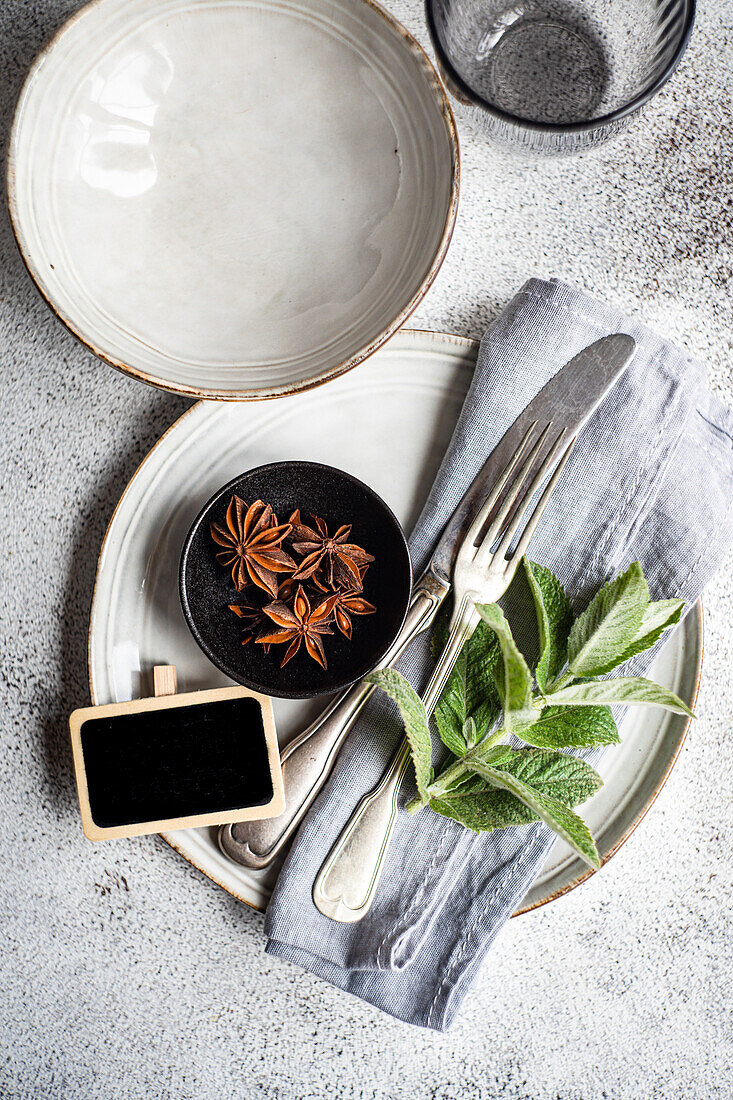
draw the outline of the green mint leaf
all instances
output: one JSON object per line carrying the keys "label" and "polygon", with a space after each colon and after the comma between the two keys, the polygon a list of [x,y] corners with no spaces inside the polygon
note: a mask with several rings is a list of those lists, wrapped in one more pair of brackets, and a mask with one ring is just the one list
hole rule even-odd
{"label": "green mint leaf", "polygon": [[[585,761],[573,755],[539,748],[515,748],[509,745],[496,745],[481,753],[481,746],[472,757],[482,766],[490,766],[509,773],[519,780],[570,806],[575,806],[585,801],[600,789],[603,781],[597,771]],[[470,768],[472,764],[467,760],[467,764]]]}
{"label": "green mint leaf", "polygon": [[501,609],[495,604],[477,604],[477,609],[482,619],[491,629],[497,637],[503,660],[500,668],[495,670],[494,675],[500,698],[504,711],[504,724],[509,731],[516,723],[529,724],[539,715],[532,704],[532,675],[526,662],[515,642],[508,623]]}
{"label": "green mint leaf", "polygon": [[[599,789],[602,781],[593,768],[576,758],[555,753],[535,750],[519,750],[506,746],[497,746],[484,754],[488,759],[540,792],[572,806],[585,801]],[[479,775],[474,774],[461,780],[457,786],[438,797],[431,798],[429,806],[444,816],[452,818],[471,830],[479,832],[531,823],[539,819],[539,815],[507,791],[488,787]]]}
{"label": "green mint leaf", "polygon": [[452,754],[457,757],[463,756],[467,748],[464,736],[464,729],[467,717],[466,681],[468,656],[468,644],[466,643],[461,651],[445,688],[436,706],[434,713],[437,728],[442,741]]}
{"label": "green mint leaf", "polygon": [[528,824],[538,819],[524,804],[506,792],[488,788],[481,782],[482,790],[437,798],[431,798],[428,804],[431,809],[445,817],[455,820],[465,827],[475,832],[487,832],[511,826]]}
{"label": "green mint leaf", "polygon": [[393,669],[382,669],[374,672],[365,677],[366,682],[376,685],[394,700],[399,709],[411,750],[418,790],[423,799],[433,778],[433,772],[431,764],[431,740],[427,716],[422,701],[407,680]]}
{"label": "green mint leaf", "polygon": [[436,724],[441,740],[452,755],[459,758],[463,756],[467,750],[467,745],[464,736],[463,729],[455,715],[446,704],[439,702],[434,713]]}
{"label": "green mint leaf", "polygon": [[605,674],[622,662],[624,653],[634,642],[642,623],[643,612],[649,602],[649,592],[640,564],[636,561],[623,573],[604,586],[593,599],[588,607],[573,624],[568,639],[568,673],[574,677],[596,676]]}
{"label": "green mint leaf", "polygon": [[582,859],[595,869],[600,869],[600,861],[595,844],[586,824],[567,805],[556,798],[543,793],[506,771],[494,767],[477,764],[476,771],[489,783],[512,794],[527,806],[546,824],[573,848]]}
{"label": "green mint leaf", "polygon": [[[500,662],[501,652],[496,636],[482,621],[463,648],[435,710],[436,725],[442,741],[454,756],[462,756],[465,751],[464,727],[467,720],[473,718],[476,728],[476,741],[480,738],[493,723],[500,710],[500,701],[492,677],[492,669]],[[439,632],[444,645],[447,638],[447,623],[446,630],[436,630],[436,637]],[[435,656],[439,658],[442,647],[436,647]]]}
{"label": "green mint leaf", "polygon": [[649,603],[643,610],[641,623],[633,640],[619,656],[618,664],[624,663],[633,656],[650,648],[657,642],[665,630],[679,622],[685,605],[682,600],[662,600]]}
{"label": "green mint leaf", "polygon": [[667,689],[647,679],[635,677],[617,677],[604,680],[582,682],[571,685],[552,693],[550,697],[553,703],[559,706],[585,706],[599,704],[612,704],[621,703],[639,705],[659,706],[676,713],[694,717],[693,713],[679,697]]}
{"label": "green mint leaf", "polygon": [[468,653],[467,680],[467,717],[473,717],[477,730],[477,741],[481,738],[493,724],[501,710],[501,702],[494,680],[494,670],[501,666],[502,652],[496,635],[482,620],[467,643]]}
{"label": "green mint leaf", "polygon": [[586,747],[619,743],[620,739],[615,721],[611,711],[607,706],[584,706],[570,707],[548,706],[535,723],[525,728],[515,727],[514,734],[534,747],[554,749]]}
{"label": "green mint leaf", "polygon": [[535,670],[535,675],[539,689],[543,691],[549,681],[555,678],[565,664],[567,651],[567,642],[573,619],[573,612],[563,586],[550,570],[530,561],[525,557],[523,561],[524,568],[535,605],[540,645],[540,657]]}

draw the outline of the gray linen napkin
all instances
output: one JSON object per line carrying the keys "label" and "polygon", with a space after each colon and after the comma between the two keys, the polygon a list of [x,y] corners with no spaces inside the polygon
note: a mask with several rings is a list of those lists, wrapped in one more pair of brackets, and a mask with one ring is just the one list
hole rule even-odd
{"label": "gray linen napkin", "polygon": [[[577,352],[603,335],[618,331],[632,334],[639,346],[633,363],[583,431],[533,539],[529,555],[559,574],[572,600],[581,606],[606,579],[635,560],[641,561],[654,598],[682,597],[692,606],[733,542],[733,415],[705,390],[703,368],[653,332],[560,282],[532,279],[525,285],[483,337],[474,378],[441,469],[410,541],[416,575],[425,567],[434,544],[462,494],[502,435],[545,382]],[[327,785],[302,826],[278,880],[266,917],[267,951],[294,962],[405,1021],[439,1030],[449,1027],[489,947],[544,863],[555,836],[542,824],[477,836],[427,810],[412,818],[401,809],[376,900],[366,918],[354,925],[337,924],[319,914],[310,895],[317,871],[362,794],[376,783],[401,736],[394,706],[381,695],[369,702],[349,737]],[[398,666],[419,692],[425,685],[432,667],[426,638],[415,643]],[[636,660],[636,672],[652,659],[647,653]]]}

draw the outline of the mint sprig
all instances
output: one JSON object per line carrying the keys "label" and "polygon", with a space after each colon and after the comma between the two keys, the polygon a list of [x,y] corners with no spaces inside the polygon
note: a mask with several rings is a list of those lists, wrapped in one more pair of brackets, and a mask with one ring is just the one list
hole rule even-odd
{"label": "mint sprig", "polygon": [[[550,570],[524,559],[524,569],[536,609],[539,657],[533,671],[518,647],[505,614],[496,604],[476,605],[482,620],[461,654],[434,712],[435,723],[449,756],[438,776],[432,772],[429,716],[409,683],[392,669],[374,673],[366,679],[385,690],[398,704],[415,765],[418,794],[407,806],[412,813],[426,806],[478,833],[543,820],[593,868],[601,866],[596,847],[584,821],[573,811],[603,785],[599,774],[582,759],[563,751],[619,743],[618,731],[609,704],[656,705],[681,714],[692,715],[686,704],[669,690],[642,677],[610,677],[606,674],[655,644],[667,629],[679,622],[685,604],[678,600],[652,601],[639,562],[605,585],[576,619],[560,581]],[[529,748],[506,743],[510,734]],[[438,642],[446,635],[442,623]]]}

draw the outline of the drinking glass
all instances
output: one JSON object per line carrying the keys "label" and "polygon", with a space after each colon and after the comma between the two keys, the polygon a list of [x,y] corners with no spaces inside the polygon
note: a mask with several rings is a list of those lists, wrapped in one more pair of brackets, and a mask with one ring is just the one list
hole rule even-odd
{"label": "drinking glass", "polygon": [[505,145],[535,153],[569,153],[592,147],[624,128],[632,116],[663,86],[678,64],[688,42],[694,20],[695,0],[426,0],[427,21],[443,79],[458,103],[458,113],[472,120],[482,132]]}

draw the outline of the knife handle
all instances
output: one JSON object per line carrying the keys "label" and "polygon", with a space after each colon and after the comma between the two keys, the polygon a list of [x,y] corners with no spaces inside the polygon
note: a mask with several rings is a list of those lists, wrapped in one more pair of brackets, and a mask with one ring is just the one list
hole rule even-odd
{"label": "knife handle", "polygon": [[[219,833],[219,845],[226,856],[249,869],[260,870],[268,866],[281,852],[291,838],[328,777],[351,724],[373,690],[373,686],[361,681],[338,695],[317,719],[286,746],[281,755],[286,808],[279,817],[222,826]],[[428,571],[415,586],[404,625],[379,667],[387,668],[398,658],[417,636],[430,626],[450,588]]]}

